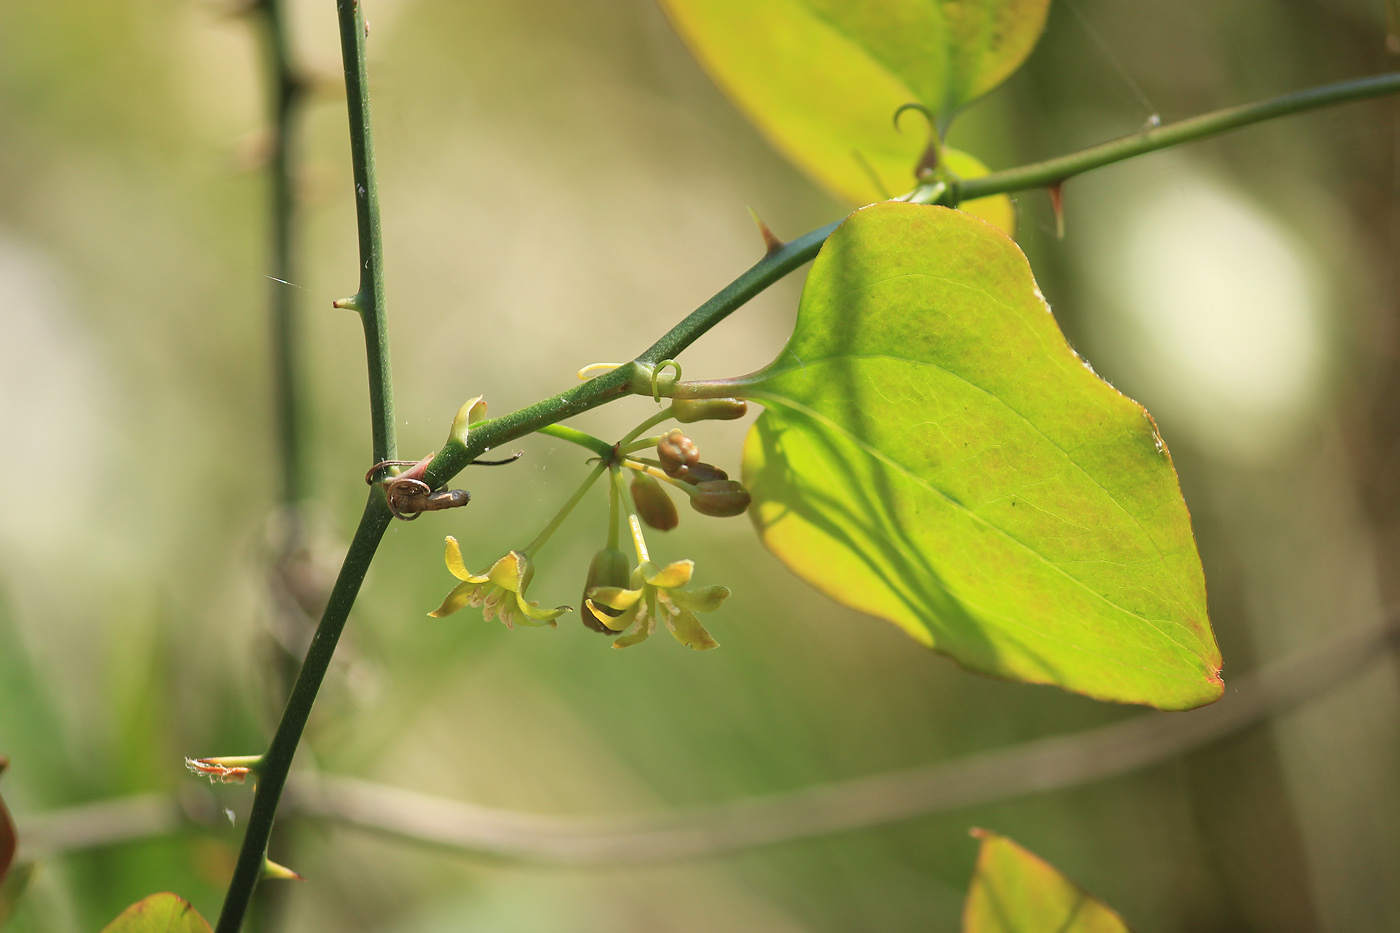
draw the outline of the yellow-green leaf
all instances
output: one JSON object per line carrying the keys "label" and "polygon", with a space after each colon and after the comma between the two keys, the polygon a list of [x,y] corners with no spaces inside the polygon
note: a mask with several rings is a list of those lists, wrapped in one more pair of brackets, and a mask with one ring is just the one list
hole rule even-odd
{"label": "yellow-green leaf", "polygon": [[210,926],[198,912],[185,900],[172,893],[159,893],[148,896],[130,907],[104,928],[102,933],[212,933]]}
{"label": "yellow-green leaf", "polygon": [[806,281],[794,335],[775,362],[732,388],[766,407],[746,441],[743,478],[753,497],[752,516],[766,545],[805,580],[843,604],[891,620],[919,641],[978,671],[1014,680],[1050,684],[1102,699],[1184,709],[1211,702],[1221,695],[1220,658],[1207,618],[1204,580],[1187,511],[1168,452],[1146,410],[1096,376],[1063,338],[1018,247],[998,230],[959,211],[885,201],[856,212],[827,240]]}
{"label": "yellow-green leaf", "polygon": [[967,933],[1129,933],[1128,928],[1118,914],[1068,879],[1051,865],[1007,838],[984,830],[973,830],[973,834],[982,840],[974,876],[965,903],[962,931]]}
{"label": "yellow-green leaf", "polygon": [[[857,205],[904,193],[914,185],[914,172],[929,146],[929,132],[916,115],[908,115],[901,133],[892,118],[902,104],[921,103],[943,127],[959,108],[996,86],[1023,62],[1042,31],[1049,0],[659,0],[683,39],[718,84],[783,153],[822,184]],[[977,174],[964,154],[948,151],[943,160],[955,172],[968,176]],[[1005,215],[1010,201],[1000,198],[995,212]]]}

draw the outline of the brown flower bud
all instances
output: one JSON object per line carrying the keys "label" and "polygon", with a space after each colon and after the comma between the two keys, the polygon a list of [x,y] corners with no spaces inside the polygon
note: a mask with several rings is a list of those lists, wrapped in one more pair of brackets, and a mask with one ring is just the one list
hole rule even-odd
{"label": "brown flower bud", "polygon": [[742,514],[746,511],[751,501],[751,496],[743,484],[737,481],[724,479],[704,481],[697,484],[696,493],[690,500],[692,508],[701,513],[716,517],[730,517]]}
{"label": "brown flower bud", "polygon": [[741,399],[730,398],[689,399],[673,399],[673,418],[682,423],[691,423],[707,420],[732,420],[742,417],[747,411],[747,402]]}
{"label": "brown flower bud", "polygon": [[[593,556],[586,582],[579,612],[585,626],[598,633],[616,635],[590,607],[588,596],[589,591],[597,587],[627,587],[630,583],[631,568],[626,554],[617,548],[602,548]],[[621,611],[597,604],[597,611],[613,618],[621,615]]]}
{"label": "brown flower bud", "polygon": [[679,518],[677,509],[660,482],[649,474],[637,472],[633,476],[631,487],[631,494],[636,507],[638,516],[649,526],[661,531],[668,531],[678,526]]}
{"label": "brown flower bud", "polygon": [[678,429],[672,429],[657,443],[657,455],[664,471],[674,477],[680,477],[686,469],[699,462],[698,449],[692,440]]}
{"label": "brown flower bud", "polygon": [[692,485],[697,485],[703,482],[725,480],[729,478],[727,472],[709,463],[701,461],[690,466],[674,477]]}

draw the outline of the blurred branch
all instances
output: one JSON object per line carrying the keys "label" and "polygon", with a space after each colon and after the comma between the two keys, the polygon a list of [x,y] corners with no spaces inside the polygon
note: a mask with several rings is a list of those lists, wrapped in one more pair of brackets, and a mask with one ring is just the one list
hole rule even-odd
{"label": "blurred branch", "polygon": [[294,224],[296,185],[292,169],[292,138],[295,115],[307,84],[292,63],[285,11],[280,0],[260,0],[253,7],[261,16],[266,32],[265,44],[272,81],[272,122],[268,168],[272,272],[270,286],[272,363],[278,439],[282,478],[281,498],[287,512],[292,515],[301,496],[302,463],[300,433],[300,397],[294,353],[298,334],[295,303]]}
{"label": "blurred branch", "polygon": [[[870,827],[1072,787],[1121,775],[1174,758],[1283,713],[1351,680],[1400,645],[1400,616],[1380,624],[1354,629],[1236,680],[1223,699],[1211,706],[1187,712],[1141,714],[1125,721],[1071,735],[1041,739],[948,762],[719,805],[657,815],[608,818],[550,817],[483,807],[324,773],[298,779],[288,791],[288,807],[294,812],[384,834],[397,839],[479,855],[540,863],[619,865],[708,857]],[[206,807],[180,806],[170,797],[142,795],[81,806],[19,821],[23,858],[32,859],[76,849],[172,833]]]}
{"label": "blurred branch", "polygon": [[607,819],[541,817],[479,807],[341,777],[324,776],[298,783],[294,797],[297,811],[409,840],[475,853],[539,862],[599,864],[650,863],[716,855],[879,825],[1061,789],[1120,775],[1181,755],[1278,714],[1348,681],[1381,658],[1400,640],[1400,618],[1393,617],[1383,624],[1354,630],[1239,679],[1233,690],[1212,706],[1188,712],[1152,713],[1076,734],[1037,740],[945,763],[829,784],[772,796],[654,816]]}

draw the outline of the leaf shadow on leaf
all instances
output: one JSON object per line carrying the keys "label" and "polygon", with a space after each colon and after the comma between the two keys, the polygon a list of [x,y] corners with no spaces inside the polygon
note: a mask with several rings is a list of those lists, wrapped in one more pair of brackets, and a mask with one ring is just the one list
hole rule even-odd
{"label": "leaf shadow on leaf", "polygon": [[[985,634],[985,622],[971,614],[964,603],[950,592],[942,577],[911,536],[903,520],[890,507],[898,495],[892,488],[889,468],[870,458],[862,458],[870,468],[862,471],[825,427],[804,432],[804,438],[822,447],[827,466],[840,472],[839,483],[857,500],[855,506],[801,482],[800,475],[787,466],[781,442],[782,423],[808,419],[806,415],[764,397],[768,410],[754,427],[763,449],[764,471],[754,478],[754,488],[784,487],[801,492],[784,500],[784,512],[768,517],[766,524],[774,524],[791,513],[853,556],[921,623],[932,639],[931,648],[969,670],[1007,680],[998,648]],[[1018,650],[1038,663],[1053,683],[1060,672],[1047,656],[1018,639]],[[833,592],[840,589],[824,581],[808,580],[842,602]],[[957,653],[940,645],[943,640],[955,640]],[[945,632],[928,628],[932,620]],[[852,389],[851,397],[859,404],[859,394]],[[760,512],[754,512],[755,520],[763,523]]]}

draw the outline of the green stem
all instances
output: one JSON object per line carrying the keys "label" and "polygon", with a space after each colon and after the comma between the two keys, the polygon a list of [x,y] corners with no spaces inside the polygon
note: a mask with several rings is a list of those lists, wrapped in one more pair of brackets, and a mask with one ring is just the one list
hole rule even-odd
{"label": "green stem", "polygon": [[[1400,92],[1400,72],[1313,88],[1245,106],[1227,109],[1147,131],[1056,159],[961,182],[955,195],[964,200],[1053,184],[1075,174],[1168,146],[1205,138],[1271,118]],[[651,394],[635,389],[631,381],[640,372],[636,366],[624,366],[509,415],[476,424],[467,445],[450,445],[435,459],[427,474],[435,488],[447,482],[484,450],[630,394]],[[802,236],[769,253],[671,329],[635,360],[640,364],[654,364],[676,356],[738,308],[777,281],[815,257],[824,241],[841,223],[836,221]]]}
{"label": "green stem", "polygon": [[372,490],[361,520],[285,708],[277,730],[259,768],[259,780],[241,848],[216,929],[217,933],[238,933],[252,895],[260,877],[277,808],[297,748],[347,618],[381,539],[392,518],[382,494]]}
{"label": "green stem", "polygon": [[628,443],[619,445],[619,452],[624,455],[655,446],[663,439],[663,435],[656,435],[650,437],[637,439]]}
{"label": "green stem", "polygon": [[353,301],[362,321],[367,351],[374,463],[396,459],[393,395],[389,356],[380,216],[374,153],[370,125],[370,105],[364,45],[364,21],[359,0],[336,0],[346,89],[359,246],[360,272],[359,287]]}
{"label": "green stem", "polygon": [[624,447],[632,443],[643,433],[673,416],[672,406],[668,405],[664,408],[638,425],[618,442],[618,447]]}
{"label": "green stem", "polygon": [[590,473],[571,497],[532,542],[523,549],[524,554],[532,558],[562,524],[607,467],[605,463],[599,463]]}
{"label": "green stem", "polygon": [[666,473],[658,461],[642,458],[628,457],[622,461],[622,466],[640,473],[645,473],[685,492],[689,498],[693,498],[700,492],[697,488],[689,483],[675,478]]}
{"label": "green stem", "polygon": [[1260,122],[1333,105],[1393,94],[1400,90],[1400,71],[1316,87],[1253,103],[1221,110],[1162,126],[1145,128],[1139,132],[1068,155],[960,182],[950,195],[960,200],[969,200],[996,194],[1056,185],[1075,175],[1143,154],[1214,136]]}
{"label": "green stem", "polygon": [[619,542],[620,508],[620,496],[616,481],[616,477],[620,469],[614,465],[610,467],[609,488],[609,529],[607,543],[607,548],[616,550]]}
{"label": "green stem", "polygon": [[624,513],[626,525],[629,531],[639,564],[649,562],[649,554],[639,519],[631,503],[630,493],[627,489],[620,469],[614,469],[611,474],[611,479]]}
{"label": "green stem", "polygon": [[[377,491],[372,495],[271,747],[231,886],[218,924],[218,933],[237,933],[262,864],[278,800],[299,738],[352,602],[391,516]],[[363,21],[355,0],[338,0],[340,30],[346,71],[361,250],[361,287],[353,302],[362,315],[368,347],[375,461],[394,459],[391,385],[389,380],[378,213],[369,130],[363,47]],[[1400,91],[1400,72],[1316,88],[1150,130],[1057,159],[960,183],[956,197],[968,199],[1053,184],[1078,173],[1172,145],[1198,140],[1267,119]],[[434,489],[445,484],[482,452],[638,391],[633,383],[641,368],[627,365],[506,416],[475,424],[464,442],[453,439],[433,461],[425,478]],[[769,253],[671,329],[634,361],[650,366],[675,357],[740,306],[812,258],[840,220],[808,233]],[[629,508],[628,522],[640,559],[648,559],[640,528]]]}
{"label": "green stem", "polygon": [[[216,929],[218,933],[238,933],[262,871],[277,807],[293,758],[347,618],[378,545],[392,518],[380,489],[374,489],[370,497],[262,765],[248,825]],[[374,462],[395,459],[396,449],[384,295],[382,251],[363,40],[364,22],[358,0],[338,0],[338,21],[345,72],[359,244],[360,284],[353,303],[361,315],[367,350]]]}
{"label": "green stem", "polygon": [[600,438],[572,428],[552,423],[535,432],[570,442],[594,452],[606,460],[613,456],[613,446]]}

